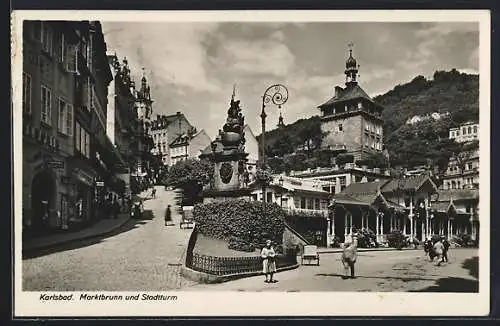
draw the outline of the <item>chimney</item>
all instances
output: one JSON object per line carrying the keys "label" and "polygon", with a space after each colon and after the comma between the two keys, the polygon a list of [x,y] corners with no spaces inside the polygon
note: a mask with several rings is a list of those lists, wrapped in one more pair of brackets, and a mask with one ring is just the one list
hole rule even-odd
{"label": "chimney", "polygon": [[182,113],[179,111],[177,111],[176,114],[178,116]]}
{"label": "chimney", "polygon": [[343,88],[339,86],[335,86],[335,97],[340,97],[340,95],[343,90]]}

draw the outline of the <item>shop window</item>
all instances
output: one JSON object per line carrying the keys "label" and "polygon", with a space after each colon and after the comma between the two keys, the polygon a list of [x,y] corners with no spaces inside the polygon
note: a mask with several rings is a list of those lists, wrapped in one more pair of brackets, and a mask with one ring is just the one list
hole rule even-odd
{"label": "shop window", "polygon": [[23,112],[26,113],[31,114],[32,110],[32,80],[30,75],[24,72],[23,73]]}
{"label": "shop window", "polygon": [[303,197],[301,197],[300,200],[300,208],[302,209],[306,209],[306,199]]}

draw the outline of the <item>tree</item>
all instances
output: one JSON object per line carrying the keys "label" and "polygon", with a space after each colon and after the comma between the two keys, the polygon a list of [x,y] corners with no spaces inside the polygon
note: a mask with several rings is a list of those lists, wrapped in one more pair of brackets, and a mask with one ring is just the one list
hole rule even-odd
{"label": "tree", "polygon": [[163,182],[164,185],[182,189],[185,201],[189,204],[191,204],[200,199],[200,193],[205,185],[209,184],[213,179],[214,168],[212,163],[206,160],[188,159],[189,160],[180,161],[172,166],[165,175]]}
{"label": "tree", "polygon": [[336,158],[336,164],[339,166],[343,166],[347,163],[353,163],[354,161],[354,156],[350,154],[339,154]]}

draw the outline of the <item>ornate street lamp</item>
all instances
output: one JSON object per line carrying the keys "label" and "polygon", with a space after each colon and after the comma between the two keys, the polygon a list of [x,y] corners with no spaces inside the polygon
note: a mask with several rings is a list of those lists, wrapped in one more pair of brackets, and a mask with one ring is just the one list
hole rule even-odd
{"label": "ornate street lamp", "polygon": [[[272,104],[276,105],[280,109],[283,104],[288,100],[288,89],[284,85],[280,84],[276,84],[267,88],[262,98],[262,111],[260,116],[262,125],[261,144],[261,157],[260,161],[261,165],[261,169],[264,171],[266,167],[265,162],[265,120],[267,116],[265,109],[266,105]],[[263,201],[266,202],[266,182],[262,182]]]}

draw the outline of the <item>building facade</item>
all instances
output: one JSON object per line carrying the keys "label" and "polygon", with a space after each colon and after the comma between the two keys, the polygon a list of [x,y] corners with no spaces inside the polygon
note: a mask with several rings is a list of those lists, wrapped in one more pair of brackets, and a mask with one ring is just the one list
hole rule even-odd
{"label": "building facade", "polygon": [[479,188],[479,148],[468,153],[461,153],[458,157],[456,156],[450,158],[447,169],[442,176],[442,180],[443,182],[441,188],[445,190],[454,189]]}
{"label": "building facade", "polygon": [[197,158],[201,155],[203,150],[208,146],[210,146],[211,141],[210,138],[204,130],[198,131],[193,128],[185,134],[178,136],[169,146],[170,157],[170,161],[171,165],[175,165],[177,162],[182,161],[193,158]]}
{"label": "building facade", "polygon": [[449,133],[449,139],[453,139],[457,142],[468,142],[480,139],[479,138],[479,123],[475,122],[468,122],[457,127],[455,128],[450,128]]}
{"label": "building facade", "polygon": [[130,173],[136,161],[134,148],[135,142],[133,135],[137,134],[138,125],[139,125],[135,104],[136,100],[135,95],[135,82],[131,77],[127,59],[125,58],[120,62],[116,54],[108,54],[108,61],[113,77],[113,81],[108,87],[108,105],[106,121],[107,121],[106,134],[111,143],[120,154],[123,160],[123,164],[115,167],[117,169],[118,177],[125,182],[127,196],[130,192]]}
{"label": "building facade", "polygon": [[147,178],[152,172],[150,169],[151,155],[151,151],[155,145],[151,133],[152,123],[151,119],[153,110],[152,106],[153,102],[151,95],[150,87],[148,83],[145,75],[142,76],[140,88],[137,90],[135,95],[136,99],[135,106],[137,111],[138,125],[136,136],[135,149],[135,153],[136,161],[132,170],[132,175],[139,178]]}
{"label": "building facade", "polygon": [[321,130],[326,133],[322,143],[322,148],[326,149],[346,151],[354,156],[357,161],[365,158],[371,153],[383,151],[383,121],[381,118],[382,106],[374,102],[358,84],[357,80],[358,68],[357,62],[353,57],[351,48],[349,57],[346,62],[346,67],[345,72],[346,78],[345,89],[337,85],[334,89],[334,96],[326,102],[317,107],[321,110]]}
{"label": "building facade", "polygon": [[151,123],[151,135],[153,140],[154,146],[151,150],[151,154],[161,156],[162,164],[169,166],[173,165],[170,155],[170,149],[169,145],[177,138],[182,135],[185,134],[194,127],[190,124],[185,115],[178,111],[176,114],[170,115],[158,115]]}
{"label": "building facade", "polygon": [[369,169],[369,168],[358,167],[352,163],[347,163],[345,166],[341,167],[335,165],[331,168],[322,168],[310,169],[303,171],[291,171],[290,176],[311,181],[320,182],[323,190],[333,194],[338,194],[353,183],[380,181],[389,180],[390,176],[389,171],[378,168]]}
{"label": "building facade", "polygon": [[105,136],[107,97],[107,87],[112,78],[106,59],[106,47],[99,22],[25,21],[23,28],[23,213],[23,236],[58,229],[67,229],[89,222],[96,217],[97,181],[109,177],[114,173],[110,167],[118,157],[107,145]]}

